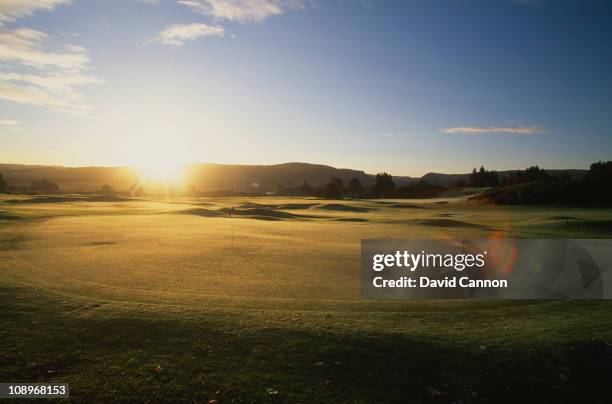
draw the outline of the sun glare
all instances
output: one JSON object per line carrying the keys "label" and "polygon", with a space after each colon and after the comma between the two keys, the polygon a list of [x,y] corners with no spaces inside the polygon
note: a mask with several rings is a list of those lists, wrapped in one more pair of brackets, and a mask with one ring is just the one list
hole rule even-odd
{"label": "sun glare", "polygon": [[181,162],[164,159],[165,160],[153,161],[141,165],[142,174],[144,179],[148,181],[161,181],[159,182],[178,184],[184,181],[184,173],[186,164]]}

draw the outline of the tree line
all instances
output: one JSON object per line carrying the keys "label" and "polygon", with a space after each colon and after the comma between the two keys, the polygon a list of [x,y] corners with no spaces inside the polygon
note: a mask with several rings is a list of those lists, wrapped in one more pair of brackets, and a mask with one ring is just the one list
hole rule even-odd
{"label": "tree line", "polygon": [[535,165],[523,171],[519,171],[508,177],[503,186],[490,189],[480,195],[474,197],[474,199],[484,199],[494,203],[503,204],[564,204],[572,206],[579,205],[594,205],[609,206],[612,202],[612,161],[601,161],[591,164],[589,171],[580,179],[572,180],[569,175],[551,176]]}
{"label": "tree line", "polygon": [[[528,167],[524,170],[518,170],[510,173],[501,179],[498,172],[493,170],[489,171],[483,166],[478,170],[474,167],[469,179],[469,185],[473,187],[488,187],[509,186],[533,182],[539,182],[562,181],[566,182],[571,181],[571,177],[567,172],[563,172],[558,175],[551,175],[537,165]],[[605,170],[605,168],[601,169],[599,167],[604,167],[611,162],[598,162],[592,164],[589,173],[594,170]]]}
{"label": "tree line", "polygon": [[[29,187],[10,187],[0,172],[0,193],[15,193],[38,194],[57,194],[61,193],[59,185],[54,181],[44,178],[32,181]],[[114,195],[115,192],[111,186],[106,184],[101,187],[96,193],[104,195]]]}
{"label": "tree line", "polygon": [[[358,177],[354,177],[346,184],[340,177],[332,177],[324,186],[312,186],[306,181],[299,188],[284,188],[279,186],[278,194],[290,196],[312,196],[330,199],[355,198],[428,198],[438,196],[449,189],[443,186],[429,184],[425,181],[421,180],[406,186],[396,186],[392,175],[386,172],[376,174],[374,184],[367,187],[362,184]],[[475,167],[469,177],[469,186],[490,188],[509,187],[529,183],[565,183],[574,182],[568,173],[562,173],[556,176],[548,173],[537,165],[515,171],[501,178],[496,170],[488,170],[482,165],[478,171]],[[46,178],[32,181],[29,187],[16,188],[9,186],[0,172],[0,193],[60,194],[60,188],[57,183]],[[580,181],[587,182],[604,182],[608,183],[612,181],[612,161],[599,161],[592,164],[589,170]],[[95,193],[108,196],[117,194],[110,185],[105,184]],[[134,184],[129,195],[143,195],[144,191],[141,184]],[[465,182],[460,181],[453,186],[459,188],[466,186]],[[187,193],[195,195],[195,190]]]}
{"label": "tree line", "polygon": [[19,193],[42,194],[56,194],[60,193],[60,189],[57,183],[46,178],[43,178],[39,180],[32,180],[30,187],[15,187],[9,186],[1,173],[0,174],[0,193]]}
{"label": "tree line", "polygon": [[288,196],[311,196],[331,199],[354,198],[423,198],[436,196],[445,191],[445,187],[430,185],[423,181],[405,186],[397,186],[395,183],[391,174],[384,172],[380,172],[375,177],[374,184],[368,187],[364,186],[358,178],[354,177],[346,184],[341,178],[335,177],[331,177],[325,185],[316,187],[310,185],[306,180],[302,186],[295,188],[285,188],[279,187],[278,194]]}

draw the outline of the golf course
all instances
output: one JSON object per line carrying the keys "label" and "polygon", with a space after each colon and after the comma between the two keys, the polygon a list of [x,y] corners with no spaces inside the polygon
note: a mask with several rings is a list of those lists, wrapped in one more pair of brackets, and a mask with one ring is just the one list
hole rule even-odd
{"label": "golf course", "polygon": [[612,303],[605,301],[489,301],[485,300],[371,301],[361,298],[360,239],[520,238],[611,238],[612,212],[609,208],[501,206],[470,201],[465,198],[346,200],[289,197],[169,198],[74,195],[3,195],[0,200],[0,348],[0,381],[68,382],[73,402],[328,402],[526,402],[607,401],[605,393],[612,366]]}

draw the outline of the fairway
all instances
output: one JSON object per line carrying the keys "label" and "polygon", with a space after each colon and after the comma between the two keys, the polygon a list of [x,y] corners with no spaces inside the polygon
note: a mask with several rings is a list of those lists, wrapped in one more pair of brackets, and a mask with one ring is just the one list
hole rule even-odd
{"label": "fairway", "polygon": [[382,238],[415,239],[511,237],[548,232],[554,237],[607,236],[606,211],[561,210],[544,214],[536,209],[507,209],[469,205],[462,201],[414,202],[346,201],[331,204],[325,201],[270,198],[258,200],[198,200],[94,202],[87,198],[56,202],[51,198],[33,200],[8,200],[4,204],[14,219],[7,221],[2,262],[15,279],[23,283],[72,295],[126,302],[169,303],[197,307],[217,299],[232,305],[242,304],[262,306],[340,303],[368,304],[360,300],[360,240]]}
{"label": "fairway", "polygon": [[342,201],[289,198],[196,198],[155,199],[86,197],[5,197],[0,204],[0,269],[2,273],[2,380],[60,380],[70,382],[74,399],[175,399],[180,401],[235,400],[272,400],[309,402],[320,400],[367,402],[381,398],[399,400],[408,388],[416,401],[495,400],[540,397],[534,389],[539,382],[553,383],[552,395],[559,398],[593,384],[595,396],[610,368],[612,307],[608,302],[490,301],[365,301],[360,298],[360,240],[367,238],[473,238],[506,237],[593,238],[611,237],[610,209],[500,207],[470,203],[462,199]]}

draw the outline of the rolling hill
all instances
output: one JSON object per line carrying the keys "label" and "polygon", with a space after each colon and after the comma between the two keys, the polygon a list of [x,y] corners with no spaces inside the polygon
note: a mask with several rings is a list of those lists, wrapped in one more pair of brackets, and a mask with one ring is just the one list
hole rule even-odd
{"label": "rolling hill", "polygon": [[[275,192],[280,188],[298,188],[306,181],[313,187],[321,186],[327,183],[331,177],[341,178],[346,185],[353,178],[358,178],[364,187],[370,187],[375,181],[375,174],[369,174],[359,170],[332,167],[325,165],[292,162],[275,165],[236,165],[205,163],[188,165],[185,170],[188,186],[194,186],[200,191]],[[106,184],[111,185],[116,191],[123,192],[128,190],[141,179],[141,175],[137,169],[128,167],[74,167],[10,164],[0,164],[0,172],[10,186],[21,188],[30,186],[32,181],[46,178],[59,184],[60,188],[63,192],[94,192]],[[429,173],[420,178],[431,185],[452,186],[461,181],[468,183],[470,174],[451,174]],[[574,179],[580,179],[587,170],[546,170],[550,175],[558,175],[562,172],[566,172]],[[403,186],[418,182],[419,178],[404,176],[393,176],[396,186]],[[499,171],[500,178],[508,176],[517,170]]]}
{"label": "rolling hill", "polygon": [[[352,178],[358,178],[365,188],[374,184],[375,176],[358,170],[335,168],[330,166],[304,163],[289,163],[273,165],[231,165],[206,163],[204,164],[192,164],[186,167],[185,172],[188,184],[194,186],[201,191],[226,190],[240,192],[276,192],[280,187],[287,188],[299,187],[306,181],[312,186],[321,186],[327,183],[331,177],[339,177],[347,184]],[[109,184],[117,191],[127,191],[142,177],[138,169],[126,167],[75,167],[5,164],[0,164],[0,172],[11,187],[29,187],[32,181],[46,178],[59,184],[60,188],[63,192],[92,192],[99,189],[105,184]],[[396,184],[405,185],[415,180],[409,177],[396,177]]]}

